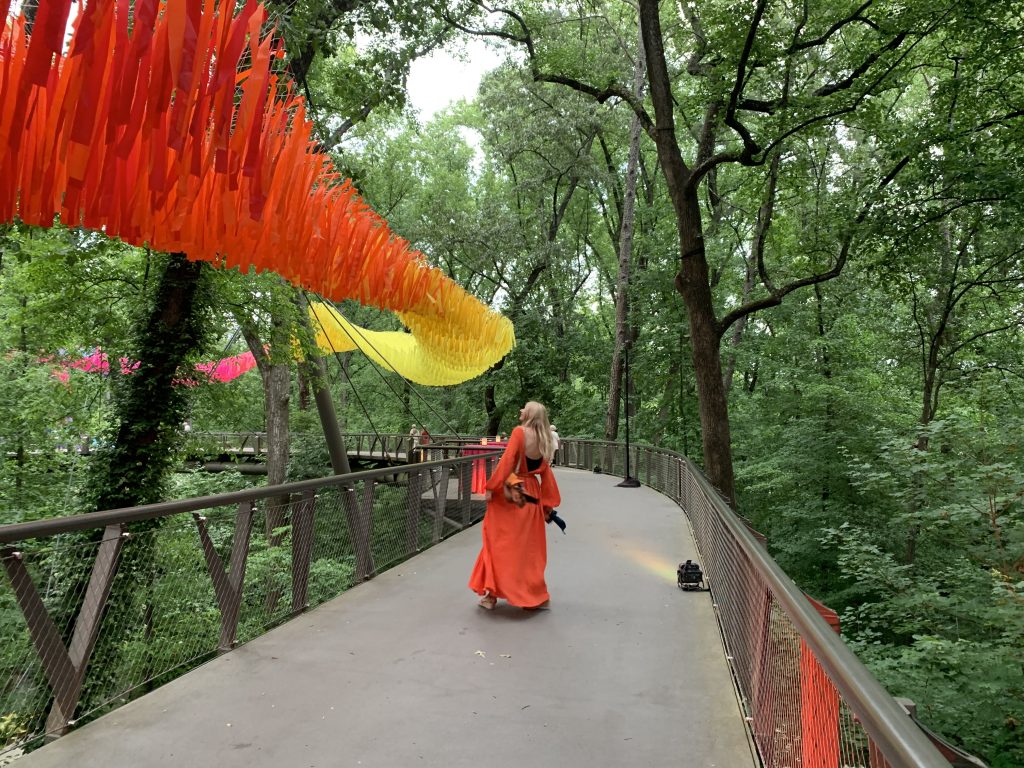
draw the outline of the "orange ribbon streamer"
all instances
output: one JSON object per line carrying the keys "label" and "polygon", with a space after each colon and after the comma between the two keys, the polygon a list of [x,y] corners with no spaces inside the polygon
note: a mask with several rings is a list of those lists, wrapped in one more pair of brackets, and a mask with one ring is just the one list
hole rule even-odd
{"label": "orange ribbon streamer", "polygon": [[478,368],[480,354],[495,363],[515,345],[511,324],[430,265],[359,197],[349,179],[340,182],[329,157],[318,149],[302,98],[274,70],[284,52],[270,33],[261,34],[266,9],[251,0],[235,15],[235,0],[137,0],[130,12],[128,0],[89,0],[75,19],[70,44],[64,45],[71,0],[41,0],[31,36],[26,33],[25,17],[10,18],[3,7],[0,59],[0,223],[20,219],[32,225],[51,226],[56,214],[64,224],[97,230],[133,245],[186,253],[188,258],[226,267],[275,271],[292,283],[335,301],[347,298],[402,314],[412,331],[460,340],[460,344],[436,345],[445,350],[473,349]]}

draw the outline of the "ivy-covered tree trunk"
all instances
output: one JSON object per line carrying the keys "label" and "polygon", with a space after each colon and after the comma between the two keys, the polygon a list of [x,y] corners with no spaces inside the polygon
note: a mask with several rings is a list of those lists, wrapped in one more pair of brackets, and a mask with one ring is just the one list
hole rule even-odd
{"label": "ivy-covered tree trunk", "polygon": [[[163,500],[166,479],[178,457],[181,427],[186,414],[190,388],[175,383],[190,354],[201,346],[204,335],[202,316],[205,303],[200,299],[204,265],[188,261],[183,253],[170,253],[149,314],[138,338],[136,358],[139,362],[135,371],[121,380],[117,398],[117,421],[111,445],[97,454],[90,466],[85,498],[89,511],[135,506]],[[106,670],[108,675],[121,664],[124,645],[137,633],[146,637],[153,612],[151,599],[155,570],[153,555],[162,519],[133,524],[133,532],[139,533],[123,551],[118,575],[112,590],[91,667]],[[87,676],[81,706],[87,706],[92,698],[105,696],[102,677]],[[76,585],[65,585],[71,594],[81,594]],[[145,666],[148,662],[135,658],[133,663]],[[140,628],[138,616],[145,617]]]}
{"label": "ivy-covered tree trunk", "polygon": [[188,261],[183,253],[170,254],[148,318],[139,336],[136,356],[138,368],[119,383],[117,401],[117,423],[111,445],[96,456],[90,468],[87,501],[90,510],[100,510],[141,505],[161,501],[167,475],[176,459],[176,449],[180,440],[180,428],[187,412],[188,388],[174,385],[180,368],[190,354],[200,347],[203,336],[202,305],[198,298],[203,267],[201,263]]}

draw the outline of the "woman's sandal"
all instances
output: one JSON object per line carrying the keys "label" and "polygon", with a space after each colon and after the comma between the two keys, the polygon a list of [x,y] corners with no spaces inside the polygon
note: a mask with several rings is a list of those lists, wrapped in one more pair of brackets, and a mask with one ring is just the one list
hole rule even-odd
{"label": "woman's sandal", "polygon": [[481,597],[478,603],[480,607],[486,610],[493,610],[496,606],[497,598],[488,593]]}

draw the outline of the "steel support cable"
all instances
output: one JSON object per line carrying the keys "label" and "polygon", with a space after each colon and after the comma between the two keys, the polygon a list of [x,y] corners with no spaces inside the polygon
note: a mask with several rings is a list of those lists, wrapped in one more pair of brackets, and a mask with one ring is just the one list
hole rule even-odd
{"label": "steel support cable", "polygon": [[[351,377],[345,370],[344,365],[340,359],[340,354],[334,347],[333,342],[331,345],[332,353],[338,361],[342,372],[345,376],[356,399],[370,426],[371,430],[383,446],[383,439],[373,422],[365,405],[360,397],[357,389],[352,381]],[[308,305],[309,298],[308,292],[302,291]],[[322,323],[317,317],[317,321],[323,331]]]}
{"label": "steel support cable", "polygon": [[[399,376],[409,388],[423,403],[431,413],[439,418],[456,437],[461,438],[461,435],[442,414],[433,408],[430,404],[418,391],[415,384],[401,374],[385,355],[362,333],[362,329],[357,325],[349,323],[359,334],[362,341],[392,368],[392,372]],[[372,359],[368,358],[368,362],[377,369],[378,374],[400,401],[401,399],[398,393],[380,370],[380,366],[375,363]],[[358,347],[355,339],[346,327],[340,326],[352,342]],[[420,421],[409,407],[405,405],[405,409],[416,421]],[[318,321],[326,336],[326,330],[318,317]]]}
{"label": "steel support cable", "polygon": [[[432,414],[440,419],[443,424],[458,438],[463,437],[442,414],[432,407],[428,401],[422,396],[416,388],[415,384],[402,375],[388,359],[361,331],[360,327],[350,323],[360,336],[361,340],[392,368],[393,372],[400,377],[403,381]],[[370,362],[376,370],[378,374],[396,397],[401,401],[399,394],[380,370],[380,366],[370,359]],[[356,340],[344,325],[339,325],[354,345]],[[422,422],[418,419],[411,409],[403,403],[406,411],[422,426]],[[330,340],[323,323],[317,314],[317,321],[329,342]]]}

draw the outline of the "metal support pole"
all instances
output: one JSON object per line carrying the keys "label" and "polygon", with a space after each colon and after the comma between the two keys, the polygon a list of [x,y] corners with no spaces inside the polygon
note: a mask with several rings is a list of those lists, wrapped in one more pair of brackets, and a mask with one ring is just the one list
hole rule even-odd
{"label": "metal support pole", "polygon": [[327,385],[326,367],[322,358],[318,357],[309,362],[316,372],[314,380],[315,401],[327,444],[333,470],[337,474],[347,474],[351,472],[347,451],[337,418],[331,394]]}

